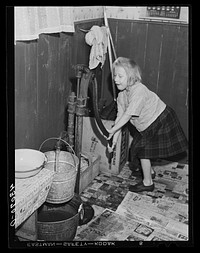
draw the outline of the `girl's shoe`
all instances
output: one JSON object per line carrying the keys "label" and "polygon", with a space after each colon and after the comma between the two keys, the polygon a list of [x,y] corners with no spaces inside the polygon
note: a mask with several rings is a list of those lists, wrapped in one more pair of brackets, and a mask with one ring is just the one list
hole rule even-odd
{"label": "girl's shoe", "polygon": [[154,189],[155,187],[153,182],[153,184],[149,186],[146,186],[142,183],[144,182],[139,182],[139,183],[135,185],[132,185],[129,187],[129,191],[133,192],[137,192],[148,191],[152,192]]}

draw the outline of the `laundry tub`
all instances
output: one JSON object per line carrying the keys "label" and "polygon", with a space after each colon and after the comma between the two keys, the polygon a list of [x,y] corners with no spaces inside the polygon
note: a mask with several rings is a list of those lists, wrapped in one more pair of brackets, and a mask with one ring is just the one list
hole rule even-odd
{"label": "laundry tub", "polygon": [[70,201],[64,204],[60,205],[50,205],[45,203],[39,208],[38,213],[38,218],[37,222],[38,228],[38,241],[72,241],[75,237],[78,225],[80,220],[83,216],[83,211],[81,198],[76,194]]}

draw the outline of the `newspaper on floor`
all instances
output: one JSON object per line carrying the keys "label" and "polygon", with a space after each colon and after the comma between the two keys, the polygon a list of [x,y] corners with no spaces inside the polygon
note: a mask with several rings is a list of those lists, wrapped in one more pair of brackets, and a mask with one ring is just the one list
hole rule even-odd
{"label": "newspaper on floor", "polygon": [[178,238],[172,234],[167,234],[165,230],[160,227],[154,228],[149,225],[143,221],[142,223],[140,219],[135,219],[126,217],[115,212],[109,209],[105,209],[102,213],[89,223],[84,229],[77,233],[75,241],[173,241],[182,240],[186,238]]}
{"label": "newspaper on floor", "polygon": [[165,233],[178,239],[184,240],[188,240],[188,205],[186,204],[176,202],[171,199],[165,198],[159,198],[153,199],[149,196],[147,196],[132,192],[129,191],[121,203],[117,208],[116,213],[130,219],[141,221],[149,226],[153,229],[161,230]]}

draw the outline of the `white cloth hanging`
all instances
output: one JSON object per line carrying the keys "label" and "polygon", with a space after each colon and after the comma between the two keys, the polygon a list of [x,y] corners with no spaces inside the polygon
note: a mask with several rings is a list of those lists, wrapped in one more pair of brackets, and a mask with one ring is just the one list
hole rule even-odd
{"label": "white cloth hanging", "polygon": [[100,62],[101,64],[101,68],[103,67],[106,57],[108,42],[108,35],[107,28],[104,26],[101,27],[94,25],[86,35],[85,38],[86,43],[91,46],[91,48],[89,60],[89,68],[92,69],[96,68],[99,64]]}

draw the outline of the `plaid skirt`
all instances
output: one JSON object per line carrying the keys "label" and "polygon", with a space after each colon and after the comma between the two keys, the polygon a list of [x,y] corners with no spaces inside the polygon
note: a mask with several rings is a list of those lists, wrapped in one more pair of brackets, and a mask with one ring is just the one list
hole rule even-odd
{"label": "plaid skirt", "polygon": [[171,157],[181,153],[187,151],[188,147],[188,142],[175,112],[170,106],[166,106],[165,110],[161,113],[157,119],[146,129],[144,131],[140,132],[136,130],[133,139],[130,150],[131,160],[138,158],[154,159]]}

